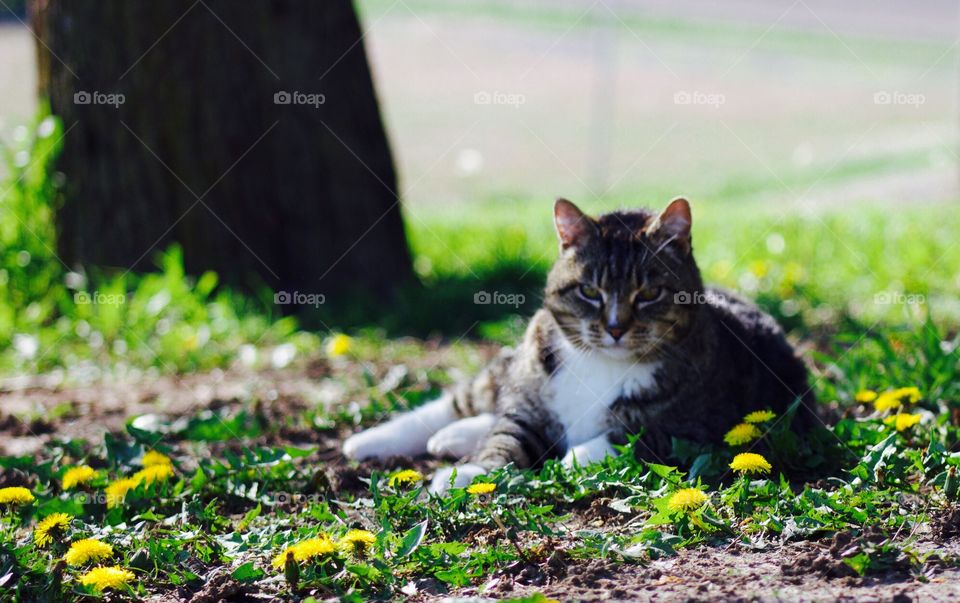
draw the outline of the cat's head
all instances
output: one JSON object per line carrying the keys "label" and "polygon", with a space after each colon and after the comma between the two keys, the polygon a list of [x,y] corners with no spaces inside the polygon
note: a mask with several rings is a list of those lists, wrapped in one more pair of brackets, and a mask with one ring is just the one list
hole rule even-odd
{"label": "cat's head", "polygon": [[692,254],[690,205],[685,199],[677,198],[660,214],[646,210],[620,211],[593,218],[584,214],[571,202],[561,199],[556,202],[554,214],[556,229],[560,244],[560,255],[548,276],[545,303],[568,340],[580,349],[601,352],[614,357],[652,360],[669,353],[671,345],[688,334],[698,309],[695,300],[702,288],[702,281]]}

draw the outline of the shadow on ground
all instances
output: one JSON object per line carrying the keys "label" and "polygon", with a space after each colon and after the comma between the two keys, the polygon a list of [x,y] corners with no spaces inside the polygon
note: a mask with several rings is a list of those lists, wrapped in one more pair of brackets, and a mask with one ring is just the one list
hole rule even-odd
{"label": "shadow on ground", "polygon": [[350,297],[338,304],[324,304],[315,311],[311,308],[300,310],[298,317],[303,327],[309,329],[323,329],[326,324],[347,330],[372,327],[383,329],[388,337],[405,336],[425,337],[439,335],[455,339],[466,337],[481,337],[508,341],[515,338],[523,328],[524,320],[535,312],[542,302],[545,273],[539,269],[531,270],[528,264],[515,261],[506,261],[487,268],[480,268],[467,275],[450,275],[422,281],[407,287],[390,300],[374,299],[362,294]]}

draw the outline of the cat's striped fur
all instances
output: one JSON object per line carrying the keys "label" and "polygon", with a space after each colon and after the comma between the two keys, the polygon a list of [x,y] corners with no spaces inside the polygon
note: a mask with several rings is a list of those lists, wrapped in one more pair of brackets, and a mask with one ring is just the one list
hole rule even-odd
{"label": "cat's striped fur", "polygon": [[[631,434],[642,433],[636,454],[663,463],[670,456],[673,438],[714,443],[749,411],[768,408],[780,413],[797,398],[811,402],[805,369],[774,320],[749,302],[726,292],[705,288],[692,254],[690,209],[686,200],[675,199],[660,216],[645,210],[618,212],[591,219],[566,200],[557,201],[554,217],[562,251],[547,280],[544,307],[535,314],[519,347],[504,350],[477,376],[441,399],[346,440],[344,453],[353,458],[423,453],[468,458],[457,470],[456,484],[463,485],[487,470],[512,463],[519,467],[534,467],[551,457],[584,464],[614,453],[613,444],[625,444]],[[441,470],[433,480],[434,491],[448,487],[452,470]],[[799,424],[813,417],[804,407]]]}

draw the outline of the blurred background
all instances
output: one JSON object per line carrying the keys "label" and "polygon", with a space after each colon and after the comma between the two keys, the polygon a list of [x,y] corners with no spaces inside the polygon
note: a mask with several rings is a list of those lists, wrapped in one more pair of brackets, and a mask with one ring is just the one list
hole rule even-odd
{"label": "blurred background", "polygon": [[[681,193],[693,202],[695,252],[706,278],[754,297],[800,337],[863,332],[880,325],[908,329],[929,320],[953,326],[960,315],[960,250],[954,244],[960,222],[958,156],[958,5],[944,0],[917,3],[739,0],[734,2],[593,0],[361,0],[345,7],[357,16],[357,36],[338,22],[296,42],[304,51],[282,35],[282,14],[269,42],[229,4],[185,2],[147,20],[140,33],[111,39],[130,59],[99,80],[85,72],[110,48],[67,44],[57,2],[39,2],[40,22],[28,8],[6,0],[0,33],[0,130],[7,159],[3,167],[3,280],[10,286],[0,304],[3,367],[16,373],[46,370],[78,361],[167,364],[181,370],[233,362],[248,345],[310,347],[333,332],[512,341],[539,301],[539,289],[555,253],[551,211],[553,198],[564,195],[591,213],[643,205],[657,208]],[[179,70],[198,56],[189,40],[208,39],[214,30],[222,43],[200,72],[254,77],[242,89],[326,94],[320,123],[303,110],[295,116],[265,97],[254,100],[272,111],[230,122],[230,107],[212,105],[215,92]],[[154,175],[137,179],[156,208],[172,196],[191,193],[168,210],[84,220],[132,195],[99,191],[125,171]],[[386,154],[359,144],[376,131],[377,119],[355,121],[356,103],[337,95],[366,61],[386,139]],[[81,107],[66,100],[93,79],[127,95],[125,106]],[[117,237],[126,227],[160,229],[133,236],[143,253],[121,260],[97,239]],[[190,108],[168,124],[162,109],[145,113],[128,100],[148,97]],[[208,223],[176,219],[211,183]],[[272,242],[299,228],[309,244],[276,249]],[[376,216],[391,215],[395,190],[402,202],[395,233]],[[108,127],[122,143],[98,147],[95,135]],[[221,235],[220,254],[195,243]],[[364,190],[390,193],[367,207]],[[277,201],[256,187],[276,181]],[[333,233],[347,228],[360,248]],[[275,296],[300,293],[299,306]],[[282,210],[287,219],[274,227],[271,216]],[[326,183],[352,180],[343,192]],[[228,91],[241,107],[248,95]],[[28,23],[43,24],[39,41]],[[179,131],[191,144],[171,143]],[[300,187],[303,174],[317,181]]]}

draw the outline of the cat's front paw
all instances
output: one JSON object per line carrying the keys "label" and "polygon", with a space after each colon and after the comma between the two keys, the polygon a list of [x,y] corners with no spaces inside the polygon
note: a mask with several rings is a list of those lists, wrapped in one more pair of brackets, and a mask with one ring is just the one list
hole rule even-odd
{"label": "cat's front paw", "polygon": [[438,469],[435,474],[429,488],[430,492],[436,494],[444,494],[451,486],[451,477],[456,469],[456,476],[453,480],[453,487],[457,488],[461,488],[469,485],[475,477],[486,474],[487,470],[483,467],[474,463],[468,463],[454,467],[447,467]]}
{"label": "cat's front paw", "polygon": [[349,437],[343,442],[342,449],[343,454],[348,458],[355,460],[361,460],[378,457],[379,444],[381,440],[375,432],[375,429],[370,429],[355,434]]}
{"label": "cat's front paw", "polygon": [[427,449],[429,453],[438,458],[448,457],[458,459],[468,456],[476,450],[479,444],[495,423],[496,417],[492,414],[487,413],[459,420],[441,429],[430,438],[427,443]]}
{"label": "cat's front paw", "polygon": [[572,467],[576,464],[577,466],[584,467],[590,464],[601,461],[608,456],[616,456],[616,451],[604,435],[584,443],[573,447],[569,449],[561,461],[562,464],[568,467]]}
{"label": "cat's front paw", "polygon": [[361,460],[373,458],[384,459],[394,456],[403,455],[414,456],[425,452],[425,443],[414,434],[403,433],[393,421],[362,431],[347,438],[342,445],[343,455],[354,460]]}

